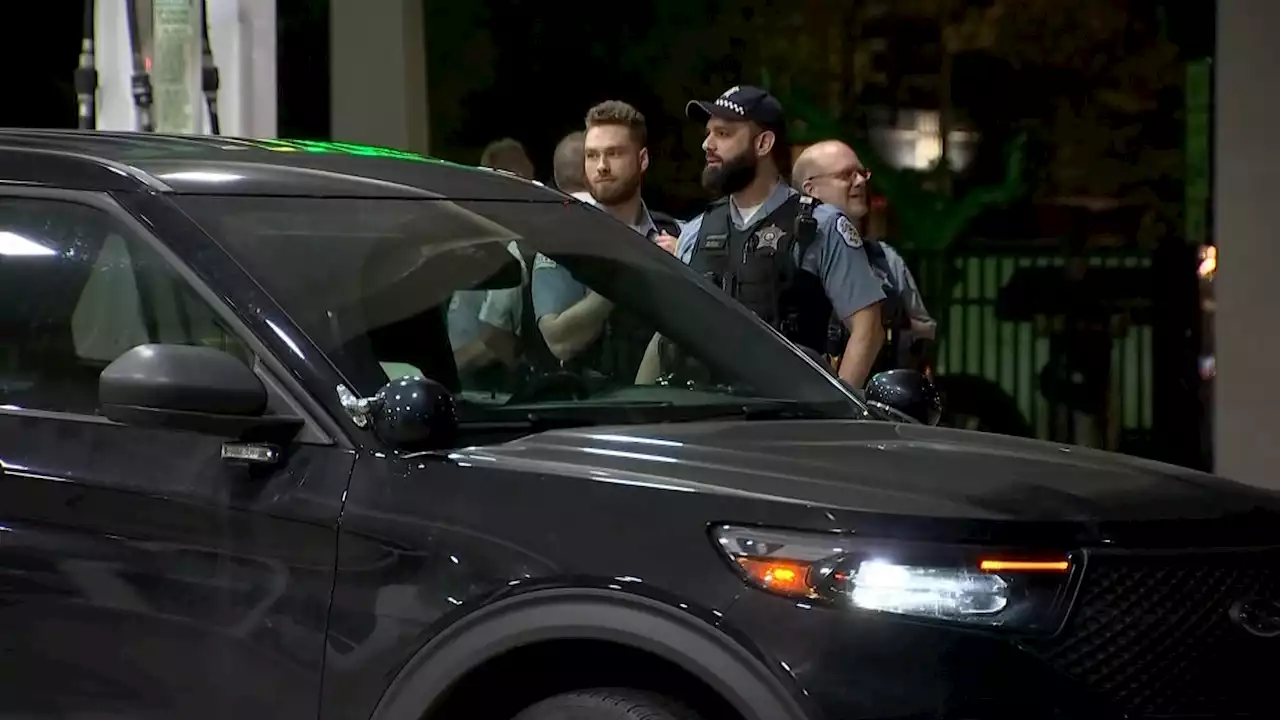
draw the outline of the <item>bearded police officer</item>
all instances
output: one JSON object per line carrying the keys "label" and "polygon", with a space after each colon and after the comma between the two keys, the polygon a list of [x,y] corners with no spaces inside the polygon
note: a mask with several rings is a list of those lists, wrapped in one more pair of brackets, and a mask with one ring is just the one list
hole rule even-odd
{"label": "bearded police officer", "polygon": [[682,228],[675,254],[782,332],[790,341],[820,353],[824,351],[833,314],[850,331],[838,371],[840,378],[856,388],[864,385],[884,338],[880,317],[880,304],[886,297],[869,265],[862,240],[849,219],[840,209],[801,195],[784,182],[782,174],[786,165],[785,120],[781,103],[761,88],[742,85],[731,88],[714,101],[692,101],[685,107],[688,118],[706,124],[706,165],[701,178],[704,188],[721,198]]}
{"label": "bearded police officer", "polygon": [[[910,365],[909,352],[916,341],[932,340],[936,333],[936,322],[928,313],[914,278],[902,257],[887,243],[868,234],[864,236],[864,247],[873,270],[882,285],[887,298],[881,307],[881,317],[886,333],[886,342],[874,367],[875,371]],[[810,145],[796,158],[792,174],[792,186],[798,190],[843,210],[850,219],[864,227],[868,212],[867,192],[870,173],[850,146],[838,140],[827,140]]]}

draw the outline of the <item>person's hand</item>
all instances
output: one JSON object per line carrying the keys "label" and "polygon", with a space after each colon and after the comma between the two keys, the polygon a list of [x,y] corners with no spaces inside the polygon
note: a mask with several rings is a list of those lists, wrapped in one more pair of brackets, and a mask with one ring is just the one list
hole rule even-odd
{"label": "person's hand", "polygon": [[655,240],[658,245],[672,255],[676,255],[678,243],[679,239],[665,232],[661,232]]}

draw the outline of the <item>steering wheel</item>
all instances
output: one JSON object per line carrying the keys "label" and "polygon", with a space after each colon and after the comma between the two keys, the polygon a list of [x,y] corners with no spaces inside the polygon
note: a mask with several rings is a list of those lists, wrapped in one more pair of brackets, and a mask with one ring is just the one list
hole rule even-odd
{"label": "steering wheel", "polygon": [[506,404],[514,405],[549,401],[584,400],[592,393],[586,379],[578,374],[563,369],[539,374],[532,376],[522,388],[511,396]]}
{"label": "steering wheel", "polygon": [[663,371],[654,381],[655,385],[667,387],[678,387],[695,391],[724,391],[725,386],[713,381],[711,374],[707,367],[686,354],[668,338],[662,336],[659,341],[658,350]]}
{"label": "steering wheel", "polygon": [[653,382],[653,386],[678,388],[695,392],[734,396],[742,394],[742,390],[731,384],[713,382],[703,377],[692,377],[675,372],[659,375]]}

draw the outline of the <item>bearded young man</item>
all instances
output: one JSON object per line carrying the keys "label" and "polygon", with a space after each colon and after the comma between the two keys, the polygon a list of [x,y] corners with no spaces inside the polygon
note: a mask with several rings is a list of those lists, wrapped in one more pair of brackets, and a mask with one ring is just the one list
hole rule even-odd
{"label": "bearded young man", "polygon": [[584,169],[589,191],[600,207],[637,232],[673,251],[680,228],[679,223],[669,216],[648,210],[641,196],[644,175],[650,165],[647,147],[647,126],[643,114],[630,104],[620,101],[606,101],[591,108],[586,115],[584,139]]}
{"label": "bearded young man", "polygon": [[[649,165],[646,122],[642,112],[622,101],[606,101],[591,108],[586,114],[583,141],[584,170],[589,192],[596,205],[644,237],[673,252],[681,226],[671,217],[648,209],[641,197],[644,174]],[[562,362],[573,360],[599,341],[613,307],[611,303],[575,279],[565,268],[539,255],[533,263],[532,302],[537,324],[551,353]]]}

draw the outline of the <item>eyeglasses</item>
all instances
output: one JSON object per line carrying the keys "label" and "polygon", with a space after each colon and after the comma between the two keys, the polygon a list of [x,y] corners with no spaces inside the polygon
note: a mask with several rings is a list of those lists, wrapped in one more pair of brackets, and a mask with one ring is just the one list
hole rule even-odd
{"label": "eyeglasses", "polygon": [[872,174],[870,170],[865,168],[850,168],[842,171],[827,173],[814,174],[807,179],[812,180],[826,178],[839,180],[853,184],[857,181],[864,183],[869,181]]}

